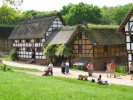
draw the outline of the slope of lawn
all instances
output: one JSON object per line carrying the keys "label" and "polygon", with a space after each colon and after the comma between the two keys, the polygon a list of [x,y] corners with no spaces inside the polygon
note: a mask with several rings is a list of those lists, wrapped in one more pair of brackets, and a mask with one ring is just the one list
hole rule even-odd
{"label": "slope of lawn", "polygon": [[84,81],[73,79],[64,78],[49,76],[40,77],[23,73],[21,73],[10,71],[5,72],[1,70],[0,71],[0,100],[133,100],[133,87],[116,85],[112,85],[108,86],[104,85],[100,85],[95,83],[91,83],[87,81]]}

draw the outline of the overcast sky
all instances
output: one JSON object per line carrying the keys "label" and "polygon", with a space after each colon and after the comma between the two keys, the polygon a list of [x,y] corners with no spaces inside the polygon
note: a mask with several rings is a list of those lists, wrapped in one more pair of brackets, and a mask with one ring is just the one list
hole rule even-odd
{"label": "overcast sky", "polygon": [[[47,11],[60,10],[64,5],[68,5],[70,3],[76,4],[80,2],[84,2],[84,3],[96,5],[100,7],[104,6],[105,5],[111,7],[109,6],[124,5],[129,3],[133,3],[133,0],[22,0],[24,1],[22,7],[21,7],[23,11],[28,10],[35,9],[33,10],[43,11]],[[3,0],[0,0],[0,5],[1,3],[1,1]]]}

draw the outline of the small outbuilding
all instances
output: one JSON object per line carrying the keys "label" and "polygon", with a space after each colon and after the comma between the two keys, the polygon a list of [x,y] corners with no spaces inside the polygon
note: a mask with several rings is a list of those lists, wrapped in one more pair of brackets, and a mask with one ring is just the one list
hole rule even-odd
{"label": "small outbuilding", "polygon": [[14,28],[14,26],[6,25],[0,25],[0,51],[3,52],[9,52],[12,48],[12,41],[10,40],[8,40],[8,38],[11,34]]}

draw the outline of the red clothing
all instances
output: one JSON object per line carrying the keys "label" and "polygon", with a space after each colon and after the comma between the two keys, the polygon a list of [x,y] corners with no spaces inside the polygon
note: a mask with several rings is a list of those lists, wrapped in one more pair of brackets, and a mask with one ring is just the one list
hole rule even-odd
{"label": "red clothing", "polygon": [[110,64],[111,69],[115,69],[115,64],[113,63]]}

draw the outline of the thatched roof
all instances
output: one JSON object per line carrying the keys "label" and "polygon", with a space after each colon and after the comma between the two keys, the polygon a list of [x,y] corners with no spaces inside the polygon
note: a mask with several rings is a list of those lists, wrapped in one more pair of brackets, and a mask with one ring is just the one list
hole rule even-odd
{"label": "thatched roof", "polygon": [[60,14],[61,13],[57,13],[55,14],[47,15],[38,17],[34,16],[33,18],[29,19],[21,20],[16,26],[9,38],[10,39],[18,39],[33,38],[39,38],[44,37],[45,34],[49,27],[57,16],[60,18],[64,25],[64,22]]}
{"label": "thatched roof", "polygon": [[85,26],[84,25],[76,26],[66,26],[60,29],[58,29],[48,37],[44,44],[52,43],[53,44],[64,44],[68,43],[69,39],[70,41],[75,31],[79,28],[83,29],[83,32],[88,38],[91,42],[97,45],[110,45],[121,44],[125,44],[125,39],[124,35],[116,34],[115,32],[118,27],[119,26],[105,25],[95,25],[89,24]]}
{"label": "thatched roof", "polygon": [[72,37],[75,30],[65,30],[67,31],[63,30],[58,30],[60,31],[55,31],[48,37],[44,43],[44,46],[46,44],[50,44],[48,43],[53,44],[64,44],[68,43],[71,38]]}
{"label": "thatched roof", "polygon": [[6,25],[0,25],[0,39],[8,39],[8,38],[11,34],[14,28],[14,26]]}
{"label": "thatched roof", "polygon": [[124,35],[120,35],[115,33],[116,29],[91,29],[90,28],[89,33],[86,34],[86,35],[91,42],[93,42],[94,45],[112,45],[121,44],[125,44],[125,36]]}
{"label": "thatched roof", "polygon": [[131,10],[125,18],[121,23],[119,28],[117,29],[116,33],[120,33],[120,34],[124,32],[124,28],[128,21],[129,21],[133,14],[133,7]]}

